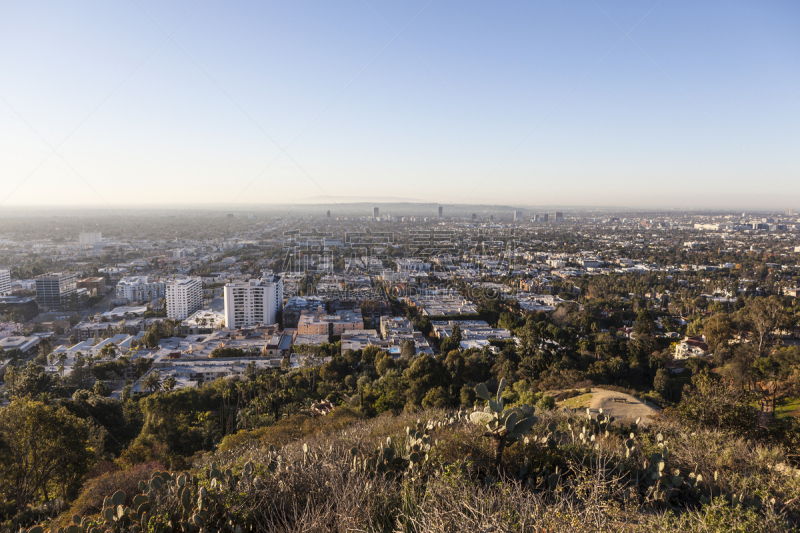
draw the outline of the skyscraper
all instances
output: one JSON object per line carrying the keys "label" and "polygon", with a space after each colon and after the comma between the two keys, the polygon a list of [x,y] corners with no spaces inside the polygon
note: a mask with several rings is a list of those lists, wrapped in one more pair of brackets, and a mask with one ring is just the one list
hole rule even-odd
{"label": "skyscraper", "polygon": [[379,219],[379,207],[373,207],[373,218],[377,219],[378,217]]}
{"label": "skyscraper", "polygon": [[563,213],[561,212],[555,212],[555,221],[556,223],[560,223],[563,222]]}
{"label": "skyscraper", "polygon": [[546,213],[542,215],[543,217],[543,222],[548,222],[549,218],[549,214],[547,213]]}
{"label": "skyscraper", "polygon": [[441,218],[443,217],[443,206],[439,206],[438,209],[438,217]]}
{"label": "skyscraper", "polygon": [[330,219],[331,217],[331,213],[329,209],[327,212],[327,218]]}
{"label": "skyscraper", "polygon": [[477,216],[474,212],[472,215],[472,221],[475,222],[477,218]]}
{"label": "skyscraper", "polygon": [[513,213],[513,217],[514,221],[519,221],[521,218],[521,211],[519,211],[515,210]]}

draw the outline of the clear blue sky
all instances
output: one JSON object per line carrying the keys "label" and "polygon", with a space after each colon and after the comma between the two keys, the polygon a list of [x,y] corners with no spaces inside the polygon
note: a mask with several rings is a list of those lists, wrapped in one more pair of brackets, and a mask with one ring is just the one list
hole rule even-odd
{"label": "clear blue sky", "polygon": [[794,1],[732,2],[567,0],[538,2],[364,1],[249,2],[124,0],[76,2],[3,2],[0,7],[0,196],[3,205],[58,204],[90,205],[295,202],[311,197],[387,196],[453,203],[500,203],[518,205],[618,205],[687,208],[723,207],[770,208],[800,207],[800,3]]}

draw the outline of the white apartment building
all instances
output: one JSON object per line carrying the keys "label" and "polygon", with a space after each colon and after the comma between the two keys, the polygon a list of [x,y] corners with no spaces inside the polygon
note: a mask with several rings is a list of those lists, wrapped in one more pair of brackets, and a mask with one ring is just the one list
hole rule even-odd
{"label": "white apartment building", "polygon": [[422,260],[417,258],[401,258],[395,260],[398,272],[411,271],[428,272],[431,268],[431,263]]}
{"label": "white apartment building", "polygon": [[11,283],[10,270],[0,270],[0,296],[10,294],[11,290]]}
{"label": "white apartment building", "polygon": [[116,287],[116,298],[136,302],[152,300],[158,298],[165,297],[166,283],[159,281],[151,280],[149,276],[129,276],[121,278]]}
{"label": "white apartment building", "polygon": [[202,281],[198,278],[184,278],[170,281],[166,285],[167,317],[173,319],[185,320],[194,313],[202,308]]}
{"label": "white apartment building", "polygon": [[79,244],[84,245],[93,245],[102,242],[102,237],[101,232],[81,232],[79,236]]}
{"label": "white apartment building", "polygon": [[277,322],[277,313],[282,309],[283,295],[283,281],[281,277],[267,274],[259,279],[252,279],[248,282],[238,282],[226,284],[224,288],[224,311],[226,328],[235,328],[260,324],[273,324]]}

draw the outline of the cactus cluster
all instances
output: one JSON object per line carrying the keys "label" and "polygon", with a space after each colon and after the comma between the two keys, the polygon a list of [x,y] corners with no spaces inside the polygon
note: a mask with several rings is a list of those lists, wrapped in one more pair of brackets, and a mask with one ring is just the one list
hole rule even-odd
{"label": "cactus cluster", "polygon": [[[616,418],[608,416],[603,413],[603,409],[599,409],[598,415],[593,417],[590,409],[586,409],[587,418],[585,422],[579,423],[569,423],[568,426],[573,442],[578,442],[598,448],[600,439],[609,437],[611,433],[611,425]],[[634,438],[634,433],[630,433],[630,439],[626,439],[627,454],[628,458],[633,450],[633,443],[629,441]],[[633,425],[637,426],[641,418],[637,418]]]}
{"label": "cactus cluster", "polygon": [[356,448],[350,450],[353,457],[353,469],[358,471],[369,472],[391,476],[397,476],[410,475],[414,477],[418,476],[429,459],[429,453],[433,445],[430,431],[435,427],[456,422],[456,417],[452,417],[444,422],[429,422],[424,424],[418,419],[415,428],[407,426],[405,444],[398,450],[391,438],[387,438],[386,444],[381,444],[379,449],[360,457]]}
{"label": "cactus cluster", "polygon": [[[69,527],[62,533],[93,533],[127,531],[138,532],[151,530],[196,533],[202,530],[212,530],[233,533],[242,533],[242,528],[228,513],[226,505],[218,495],[226,490],[240,490],[259,485],[252,463],[245,464],[241,477],[228,470],[223,474],[214,462],[207,473],[210,481],[210,491],[198,477],[185,473],[154,472],[149,481],[140,481],[138,488],[142,493],[133,498],[131,507],[125,506],[126,496],[123,491],[118,491],[104,500],[100,524],[82,523],[80,529]],[[154,516],[151,512],[154,504],[168,501],[177,502],[177,506],[170,513]]]}
{"label": "cactus cluster", "polygon": [[[525,485],[531,488],[542,490],[555,490],[557,487],[562,475],[559,467],[557,465],[552,471],[547,465],[539,469],[533,469],[529,458],[526,458],[518,473],[513,477],[518,481],[524,482]],[[493,482],[492,476],[487,476]]]}
{"label": "cactus cluster", "polygon": [[474,388],[478,396],[487,401],[486,407],[481,411],[471,412],[470,419],[473,423],[484,426],[486,430],[485,436],[493,440],[495,448],[494,453],[496,466],[500,464],[505,446],[523,439],[531,430],[538,420],[534,415],[535,408],[524,404],[513,408],[504,409],[504,401],[502,394],[507,382],[504,377],[499,384],[496,400],[492,398],[484,384],[479,384]]}

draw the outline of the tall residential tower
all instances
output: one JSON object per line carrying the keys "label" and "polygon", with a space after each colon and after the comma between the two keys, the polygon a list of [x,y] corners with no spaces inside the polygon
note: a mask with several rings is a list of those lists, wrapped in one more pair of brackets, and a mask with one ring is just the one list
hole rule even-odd
{"label": "tall residential tower", "polygon": [[166,291],[167,314],[168,318],[175,319],[184,320],[194,313],[202,308],[202,281],[197,278],[183,278],[170,281],[166,284]]}
{"label": "tall residential tower", "polygon": [[283,280],[279,276],[275,276],[270,273],[266,273],[259,279],[252,279],[248,282],[227,283],[224,288],[224,304],[225,326],[230,329],[261,324],[275,324],[278,320],[278,312],[282,310],[283,298]]}

